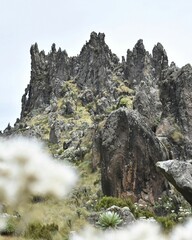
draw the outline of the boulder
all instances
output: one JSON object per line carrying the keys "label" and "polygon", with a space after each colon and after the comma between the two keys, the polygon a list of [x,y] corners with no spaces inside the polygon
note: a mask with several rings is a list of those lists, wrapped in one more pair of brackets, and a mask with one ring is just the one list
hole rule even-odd
{"label": "boulder", "polygon": [[128,196],[135,200],[143,199],[144,201],[152,203],[160,197],[164,191],[168,190],[167,183],[161,174],[157,172],[155,163],[167,159],[166,151],[147,124],[146,121],[137,111],[129,110],[125,108],[120,108],[110,114],[105,124],[101,134],[100,155],[101,157],[100,162],[101,166],[102,188],[105,195],[113,196],[117,197]]}
{"label": "boulder", "polygon": [[157,167],[160,171],[173,186],[177,189],[190,204],[191,206],[192,204],[192,160],[184,161],[173,160],[169,160],[167,161],[157,162],[156,165]]}

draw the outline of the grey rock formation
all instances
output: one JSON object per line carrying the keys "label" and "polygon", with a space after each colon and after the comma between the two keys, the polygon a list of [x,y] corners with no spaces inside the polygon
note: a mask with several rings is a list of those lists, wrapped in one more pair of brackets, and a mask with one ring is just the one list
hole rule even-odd
{"label": "grey rock formation", "polygon": [[[89,39],[83,47],[79,55],[75,57],[68,57],[66,50],[57,49],[54,43],[50,51],[47,55],[44,51],[39,51],[37,43],[31,47],[31,79],[22,98],[22,105],[21,118],[16,122],[15,126],[5,130],[4,135],[19,134],[27,136],[35,136],[56,145],[54,151],[62,157],[72,161],[80,160],[87,152],[87,148],[92,150],[92,165],[94,170],[101,165],[103,190],[105,194],[114,196],[129,195],[138,200],[153,202],[166,189],[166,185],[161,175],[156,172],[155,163],[159,161],[174,158],[186,160],[192,158],[192,78],[192,67],[187,65],[180,69],[173,63],[169,66],[166,51],[160,43],[155,45],[151,55],[145,48],[141,38],[132,49],[127,51],[127,56],[122,58],[121,63],[105,42],[105,34],[92,32]],[[109,113],[123,106],[126,108]],[[126,111],[127,107],[136,111]],[[84,137],[88,131],[89,138]],[[65,142],[65,147],[61,144]]]}
{"label": "grey rock formation", "polygon": [[127,53],[127,61],[122,63],[124,70],[124,76],[126,80],[127,78],[128,85],[136,90],[136,93],[134,101],[133,108],[138,110],[140,114],[146,117],[146,119],[150,124],[152,128],[156,127],[160,119],[162,111],[161,102],[159,96],[159,82],[161,82],[162,76],[162,72],[167,70],[168,66],[168,58],[166,52],[163,47],[160,43],[154,46],[152,55],[147,52],[144,47],[143,40],[140,39],[135,46],[132,51],[128,50]]}
{"label": "grey rock formation", "polygon": [[146,120],[141,115],[135,111],[129,110],[125,108],[121,108],[109,115],[101,135],[101,146],[100,150],[101,160],[102,188],[105,195],[119,196],[129,196],[134,200],[144,199],[144,201],[153,203],[157,198],[161,196],[163,192],[167,190],[166,180],[156,171],[155,163],[158,161],[165,160],[167,157],[162,145],[160,143],[151,130],[146,124]]}
{"label": "grey rock formation", "polygon": [[94,97],[99,98],[108,96],[107,106],[110,106],[110,101],[113,95],[112,94],[116,87],[112,80],[112,73],[116,67],[120,65],[119,60],[115,54],[113,54],[105,42],[105,35],[102,33],[98,33],[92,32],[89,40],[83,47],[80,53],[77,57],[73,57],[69,58],[65,50],[61,52],[61,48],[57,52],[55,44],[52,45],[51,52],[47,54],[43,51],[39,51],[37,43],[31,46],[31,79],[29,85],[28,85],[22,98],[22,105],[21,118],[33,113],[41,112],[50,105],[50,101],[55,98],[65,97],[69,93],[65,83],[69,80],[73,79],[78,88],[83,90],[85,94],[81,97],[84,104],[92,102]]}
{"label": "grey rock formation", "polygon": [[160,171],[167,179],[183,196],[190,204],[191,206],[192,204],[192,160],[187,161],[169,160],[167,161],[157,162],[156,165],[157,167]]}
{"label": "grey rock formation", "polygon": [[137,92],[135,96],[133,104],[133,108],[138,110],[138,111],[142,116],[146,117],[146,119],[149,123],[154,132],[155,132],[157,125],[158,125],[161,118],[162,109],[162,105],[159,98],[159,92],[158,88],[155,88],[146,84],[144,81],[141,81]]}
{"label": "grey rock formation", "polygon": [[98,33],[92,32],[90,38],[89,42],[86,43],[82,49],[78,58],[78,69],[76,77],[77,84],[80,88],[84,89],[86,87],[92,90],[95,96],[102,96],[105,90],[109,91],[110,87],[110,74],[113,69],[118,65],[119,60],[115,54],[113,54],[105,42],[105,35],[102,33]]}
{"label": "grey rock formation", "polygon": [[157,45],[155,45],[152,52],[153,56],[153,61],[152,59],[155,75],[159,82],[160,80],[161,82],[162,76],[162,72],[166,70],[168,67],[168,59],[167,54],[161,43],[157,43]]}
{"label": "grey rock formation", "polygon": [[37,43],[33,44],[30,49],[31,57],[31,79],[29,84],[25,90],[25,93],[22,98],[22,106],[21,117],[25,116],[33,110],[36,109],[43,109],[50,104],[50,101],[53,96],[58,96],[56,97],[62,96],[62,86],[63,82],[69,79],[69,65],[68,63],[69,59],[67,55],[66,51],[61,52],[60,48],[57,52],[54,44],[52,45],[52,49],[50,53],[46,56],[44,51],[39,52]]}
{"label": "grey rock formation", "polygon": [[163,111],[162,116],[163,121],[161,123],[158,128],[157,135],[162,134],[168,137],[172,146],[173,152],[173,158],[182,159],[190,159],[192,156],[192,117],[191,119],[192,113],[192,68],[189,64],[180,69],[176,68],[173,64],[167,72],[163,72],[163,76],[160,85],[160,97],[162,104]]}

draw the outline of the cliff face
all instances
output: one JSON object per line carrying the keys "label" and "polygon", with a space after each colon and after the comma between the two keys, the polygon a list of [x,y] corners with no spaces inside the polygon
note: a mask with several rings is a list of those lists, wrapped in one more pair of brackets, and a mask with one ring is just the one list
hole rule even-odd
{"label": "cliff face", "polygon": [[[37,44],[31,46],[31,79],[22,98],[22,107],[21,116],[15,124],[14,128],[9,127],[4,131],[4,135],[19,134],[41,138],[49,144],[56,158],[67,159],[72,162],[91,158],[93,170],[101,167],[103,191],[107,194],[116,196],[125,195],[129,192],[137,200],[141,198],[147,201],[154,202],[163,192],[167,190],[167,186],[162,178],[156,170],[155,165],[157,161],[174,158],[181,159],[186,159],[192,156],[191,138],[192,134],[191,109],[191,88],[192,69],[189,64],[179,70],[173,63],[169,66],[166,52],[160,43],[154,46],[151,54],[145,50],[143,40],[139,40],[133,49],[127,51],[127,56],[122,58],[122,63],[118,58],[109,48],[105,41],[105,34],[92,32],[89,40],[83,47],[79,55],[75,57],[69,57],[66,52],[56,48],[54,43],[48,55],[43,51],[39,51]],[[160,190],[155,189],[157,182]],[[110,133],[116,133],[112,137]]]}

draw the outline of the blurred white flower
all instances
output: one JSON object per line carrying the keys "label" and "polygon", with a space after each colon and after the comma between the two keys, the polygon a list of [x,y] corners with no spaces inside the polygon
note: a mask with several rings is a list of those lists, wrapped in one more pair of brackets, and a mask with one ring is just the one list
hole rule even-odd
{"label": "blurred white flower", "polygon": [[70,240],[121,240],[128,240],[126,239],[133,240],[165,240],[165,237],[161,231],[161,230],[160,226],[156,223],[147,221],[137,221],[129,226],[128,228],[124,229],[117,230],[103,231],[105,232],[95,230],[90,228],[86,229],[80,234],[75,234],[71,235]]}
{"label": "blurred white flower", "polygon": [[170,235],[170,240],[191,240],[192,238],[192,220],[190,217],[185,223],[178,225],[174,228]]}
{"label": "blurred white flower", "polygon": [[50,155],[46,152],[44,147],[42,143],[34,139],[30,139],[19,137],[20,138],[4,139],[0,139],[0,202],[5,201],[11,204],[16,204],[18,203],[30,195],[38,195],[44,196],[50,194],[56,196],[54,197],[63,198],[72,188],[77,180],[77,175],[74,169],[61,162],[52,159]]}

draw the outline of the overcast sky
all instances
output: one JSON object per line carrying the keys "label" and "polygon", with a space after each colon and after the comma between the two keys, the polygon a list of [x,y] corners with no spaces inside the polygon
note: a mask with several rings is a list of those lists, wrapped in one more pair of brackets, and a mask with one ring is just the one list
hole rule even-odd
{"label": "overcast sky", "polygon": [[174,60],[179,67],[192,62],[192,0],[88,0],[0,0],[0,102],[0,129],[3,130],[9,122],[13,125],[21,110],[21,98],[27,85],[30,80],[30,56],[29,52],[30,46],[37,41],[40,50],[50,51],[52,43],[56,43],[56,46],[66,50],[69,56],[74,56],[78,54],[92,31],[100,32],[104,32],[106,36],[106,42],[114,53],[120,57],[126,54],[127,49],[133,48],[138,39],[143,39],[146,48],[150,53],[154,45],[158,42],[162,43],[168,55],[170,62]]}

